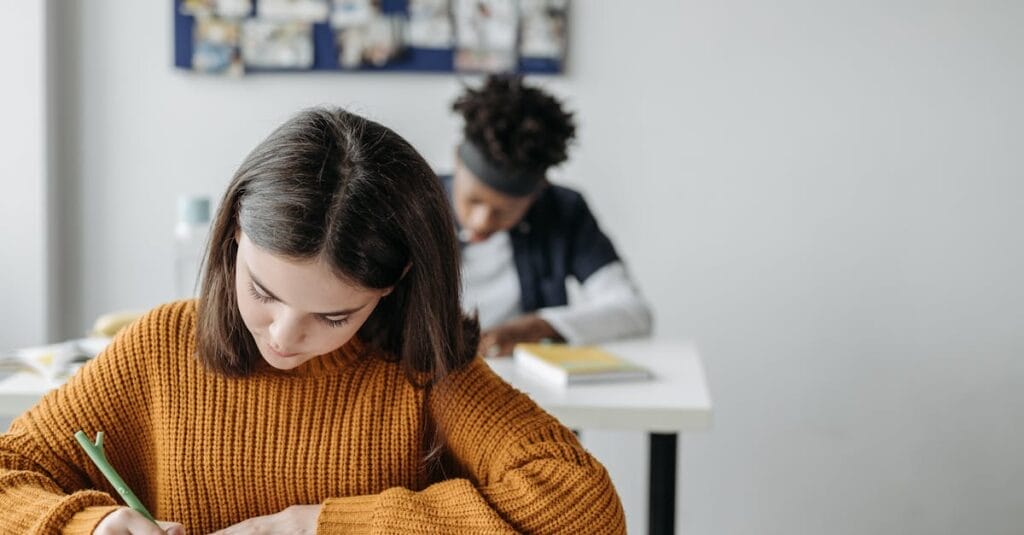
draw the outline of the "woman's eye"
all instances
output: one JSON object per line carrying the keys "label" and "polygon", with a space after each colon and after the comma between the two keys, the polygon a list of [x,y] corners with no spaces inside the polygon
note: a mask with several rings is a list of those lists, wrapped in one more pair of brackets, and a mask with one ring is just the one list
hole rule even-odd
{"label": "woman's eye", "polygon": [[[248,288],[250,295],[256,300],[261,303],[269,303],[275,301],[273,297],[263,294],[250,282]],[[335,318],[322,316],[318,318],[325,324],[330,327],[340,327],[348,323],[349,319],[348,317]]]}
{"label": "woman's eye", "polygon": [[249,283],[249,292],[252,297],[258,301],[262,303],[268,303],[274,300],[272,297],[265,295],[259,292],[252,283]]}
{"label": "woman's eye", "polygon": [[348,323],[349,319],[347,317],[334,319],[326,317],[321,317],[322,321],[326,324],[331,327],[339,327],[344,325]]}

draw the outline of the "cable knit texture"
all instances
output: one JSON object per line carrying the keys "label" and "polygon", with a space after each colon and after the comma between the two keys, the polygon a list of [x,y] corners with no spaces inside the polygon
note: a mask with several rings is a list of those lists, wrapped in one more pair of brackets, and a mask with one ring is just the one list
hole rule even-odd
{"label": "cable knit texture", "polygon": [[[185,300],[156,308],[120,334],[106,351],[83,367],[71,380],[13,422],[7,433],[0,436],[0,533],[88,533],[121,502],[72,436],[80,428],[91,436],[102,430],[108,459],[156,518],[183,523],[190,534],[207,533],[253,517],[272,514],[296,504],[322,504],[317,526],[320,533],[621,533],[626,530],[621,504],[604,468],[581,447],[574,435],[525,396],[505,383],[479,358],[427,394],[409,384],[397,365],[372,356],[358,340],[286,372],[265,366],[246,378],[228,378],[206,369],[194,358],[195,302]],[[447,436],[448,480],[427,481],[421,469],[423,426],[438,425]]]}

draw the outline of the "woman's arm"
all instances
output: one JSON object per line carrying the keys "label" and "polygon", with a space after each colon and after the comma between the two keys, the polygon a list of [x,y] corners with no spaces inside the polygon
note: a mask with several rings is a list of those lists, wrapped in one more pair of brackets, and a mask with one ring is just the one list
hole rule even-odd
{"label": "woman's arm", "polygon": [[105,351],[88,363],[65,384],[47,395],[35,406],[18,417],[5,434],[0,435],[0,525],[20,533],[90,533],[105,516],[118,508],[109,485],[74,439],[73,434],[80,429],[93,436],[98,430],[106,433],[111,462],[140,497],[144,494],[137,484],[145,478],[138,469],[145,465],[146,445],[151,443],[146,382],[148,375],[140,364],[146,360],[137,357],[138,351],[153,351],[146,336],[154,321],[152,313],[120,334]]}
{"label": "woman's arm", "polygon": [[430,410],[446,437],[448,454],[458,466],[460,476],[433,485],[419,492],[395,487],[377,495],[325,500],[318,519],[318,530],[325,533],[419,533],[439,531],[449,533],[625,533],[625,522],[621,503],[604,467],[586,452],[571,432],[492,372],[484,361],[476,359],[447,382],[434,388],[429,397]]}

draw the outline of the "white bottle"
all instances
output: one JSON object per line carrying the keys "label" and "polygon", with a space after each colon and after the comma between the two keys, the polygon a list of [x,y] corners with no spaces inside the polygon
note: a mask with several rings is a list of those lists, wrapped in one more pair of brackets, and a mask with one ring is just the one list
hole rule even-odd
{"label": "white bottle", "polygon": [[193,298],[198,294],[200,270],[207,246],[210,221],[210,199],[205,196],[180,196],[178,200],[178,220],[175,230],[175,299]]}

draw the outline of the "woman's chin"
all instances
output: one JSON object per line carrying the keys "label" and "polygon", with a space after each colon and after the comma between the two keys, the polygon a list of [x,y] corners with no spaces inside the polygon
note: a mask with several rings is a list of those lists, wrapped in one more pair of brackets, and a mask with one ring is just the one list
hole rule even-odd
{"label": "woman's chin", "polygon": [[290,370],[298,367],[309,360],[309,357],[297,355],[297,356],[282,357],[274,354],[269,354],[265,351],[260,351],[266,363],[272,367],[279,370]]}

